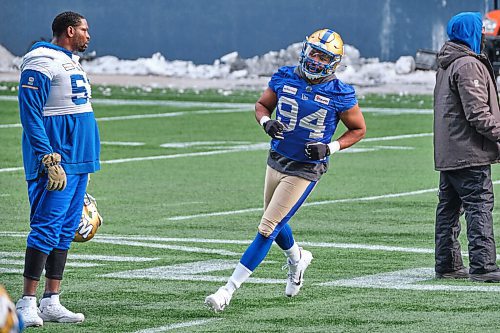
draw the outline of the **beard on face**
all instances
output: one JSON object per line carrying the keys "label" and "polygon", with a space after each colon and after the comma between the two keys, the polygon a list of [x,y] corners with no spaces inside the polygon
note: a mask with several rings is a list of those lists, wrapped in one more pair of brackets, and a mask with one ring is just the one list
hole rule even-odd
{"label": "beard on face", "polygon": [[84,52],[87,48],[87,44],[82,44],[84,45],[80,45],[78,49],[77,48],[78,52]]}
{"label": "beard on face", "polygon": [[481,35],[481,39],[480,52],[482,52],[484,50],[485,44],[486,43],[485,34],[483,34]]}
{"label": "beard on face", "polygon": [[74,49],[78,51],[79,52],[83,52],[87,49],[89,41],[84,37],[80,38],[79,37],[76,41],[75,39]]}

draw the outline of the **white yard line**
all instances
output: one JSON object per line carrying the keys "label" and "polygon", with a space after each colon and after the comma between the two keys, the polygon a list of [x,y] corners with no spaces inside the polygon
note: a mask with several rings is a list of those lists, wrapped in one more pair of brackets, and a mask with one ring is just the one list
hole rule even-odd
{"label": "white yard line", "polygon": [[367,138],[363,139],[361,142],[369,142],[386,141],[404,139],[412,138],[423,137],[433,136],[433,133],[419,133],[415,134],[409,134],[390,136],[381,137]]}
{"label": "white yard line", "polygon": [[[198,147],[208,146],[221,145],[246,145],[251,144],[251,142],[245,141],[192,141],[190,142],[173,142],[161,144],[160,147],[165,148],[177,148]],[[223,149],[225,148],[220,148]]]}
{"label": "white yard line", "polygon": [[[241,148],[235,148],[220,150],[209,151],[205,152],[187,153],[179,154],[161,155],[141,157],[130,158],[126,158],[110,160],[101,161],[100,164],[115,164],[132,162],[149,161],[153,160],[172,159],[188,157],[207,156],[223,154],[246,151],[265,150],[269,148],[269,143],[260,143],[258,144],[249,145],[245,146],[241,146]],[[23,170],[23,167],[14,167],[12,168],[8,168],[0,169],[0,173],[5,172],[10,172],[19,171]]]}
{"label": "white yard line", "polygon": [[[186,111],[174,112],[162,113],[144,114],[140,114],[121,116],[98,117],[95,119],[99,122],[109,121],[128,120],[133,120],[148,119],[157,118],[174,117],[190,115],[203,115],[222,114],[231,113],[252,112],[248,109],[235,108],[233,109],[216,109],[192,111]],[[0,128],[18,128],[22,127],[20,123],[15,123],[11,124],[0,124]]]}
{"label": "white yard line", "polygon": [[16,96],[0,96],[0,101],[16,101],[16,102],[18,101],[18,97]]}
{"label": "white yard line", "polygon": [[[164,237],[141,235],[121,235],[99,234],[91,241],[104,243],[130,245],[128,242],[132,242],[137,241],[137,246],[154,247],[167,245],[162,243],[192,243],[225,245],[229,244],[240,245],[247,245],[251,243],[251,240],[206,239],[202,238],[180,238]],[[425,254],[430,254],[434,253],[434,248],[420,248],[382,245],[348,243],[320,242],[300,242],[300,245],[311,247],[324,248],[331,248],[361,250],[410,253]],[[70,254],[68,258],[73,259],[104,261],[151,261],[158,260],[158,258],[126,257],[90,255]],[[0,231],[0,236],[23,238],[27,237],[27,232],[16,232]],[[24,252],[0,252],[0,258],[13,257],[24,257]],[[190,249],[200,249],[180,246],[178,250],[188,249],[191,253]],[[234,255],[234,252],[225,251],[222,255]],[[462,256],[468,256],[467,252],[463,252]],[[145,241],[152,242],[161,242],[159,243],[144,243]],[[500,253],[496,256],[500,260]],[[201,249],[209,251],[212,249]],[[494,183],[500,183],[499,180]],[[168,249],[176,249],[171,247]]]}
{"label": "white yard line", "polygon": [[[73,254],[69,254],[67,258],[72,260],[95,261],[99,261],[122,262],[147,262],[159,260],[159,258],[139,257],[116,256],[94,255]],[[0,251],[0,258],[24,258],[25,254],[24,252],[12,252]],[[27,237],[27,232],[26,234],[18,232],[0,232],[0,235],[5,234],[3,235],[14,237]]]}
{"label": "white yard line", "polygon": [[100,141],[101,145],[105,145],[124,146],[142,146],[146,144],[143,142],[131,142],[113,141]]}
{"label": "white yard line", "polygon": [[[101,161],[101,164],[115,164],[133,162],[149,161],[153,160],[172,159],[188,157],[208,156],[239,152],[250,151],[269,150],[269,143],[265,142],[266,143],[259,143],[246,145],[227,147],[228,149],[215,150],[203,152],[187,153],[163,155],[150,156],[142,157],[126,158],[110,160]],[[346,150],[345,153],[351,153],[370,152],[378,149],[357,149],[355,148],[351,150]],[[14,167],[12,168],[8,168],[0,169],[0,173],[5,172],[10,172],[19,171],[23,170],[23,167]],[[395,147],[388,147],[384,146],[379,149],[396,149]]]}
{"label": "white yard line", "polygon": [[410,147],[384,146],[375,146],[371,148],[366,148],[352,147],[345,149],[337,153],[349,153],[347,154],[357,153],[372,152],[382,150],[411,150],[415,149],[414,147]]}
{"label": "white yard line", "polygon": [[[423,194],[433,192],[437,192],[437,188],[432,188],[430,189],[420,190],[408,192],[404,192],[381,195],[356,198],[352,198],[331,200],[320,201],[307,203],[303,204],[302,207],[342,203],[351,202],[370,201],[383,199],[400,197]],[[262,206],[257,208],[251,208],[238,210],[215,212],[211,213],[197,214],[192,215],[176,216],[168,218],[167,220],[182,220],[205,217],[222,216],[232,215],[253,212],[262,211]]]}
{"label": "white yard line", "polygon": [[[101,234],[95,235],[95,239],[112,240],[125,240],[146,241],[163,242],[186,243],[214,244],[227,244],[246,245],[252,242],[249,240],[238,240],[216,239],[192,238],[179,238],[163,237],[140,235],[121,235]],[[14,238],[18,235],[26,236],[28,234],[15,233],[3,232],[5,233],[0,232],[0,234],[12,235]]]}
{"label": "white yard line", "polygon": [[[165,280],[188,281],[222,282],[226,282],[227,278],[223,276],[214,276],[210,275],[211,272],[233,270],[240,260],[236,259],[230,260],[212,259],[202,261],[182,263],[164,266],[159,266],[147,268],[113,272],[101,275],[99,277],[127,279],[140,279]],[[286,280],[282,279],[256,278],[250,277],[245,281],[249,283],[266,284],[284,284]],[[271,261],[263,261],[262,264],[274,264],[277,262]]]}
{"label": "white yard line", "polygon": [[13,268],[8,268],[0,267],[0,273],[11,274],[22,274],[24,270],[23,269]]}
{"label": "white yard line", "polygon": [[20,128],[22,127],[20,123],[15,123],[13,124],[0,124],[0,129],[3,128]]}
{"label": "white yard line", "polygon": [[361,107],[361,111],[364,113],[378,113],[394,115],[405,114],[433,114],[433,109],[426,109],[404,108],[385,108],[365,107]]}
{"label": "white yard line", "polygon": [[169,331],[174,329],[190,327],[203,325],[216,321],[222,320],[224,318],[212,318],[210,319],[196,320],[192,321],[173,324],[168,325],[159,327],[145,329],[134,332],[136,333],[159,333]]}
{"label": "white yard line", "polygon": [[[140,235],[128,236],[130,235],[118,235],[100,234],[95,237],[101,239],[130,240],[164,242],[196,243],[209,244],[219,244],[224,245],[228,244],[247,245],[251,243],[251,240],[238,240],[216,239],[190,238],[175,238]],[[410,253],[434,253],[434,249],[420,248],[412,248],[395,246],[346,243],[314,242],[300,242],[300,245],[322,248],[358,249],[364,250],[377,251],[399,252]]]}
{"label": "white yard line", "polygon": [[[257,144],[244,145],[237,147],[232,147],[231,149],[213,150],[215,151],[201,152],[180,154],[162,155],[141,157],[117,159],[113,160],[101,161],[102,164],[111,164],[132,162],[153,160],[170,159],[188,157],[206,156],[246,151],[266,150],[269,149],[269,143],[255,143]],[[362,142],[367,142],[384,141],[404,139],[420,137],[432,136],[432,133],[418,133],[416,134],[411,134],[371,138],[364,139]],[[5,172],[11,172],[23,170],[23,167],[13,167],[7,168],[0,169],[0,173]],[[366,150],[360,150],[360,152],[371,151],[370,148]]]}
{"label": "white yard line", "polygon": [[23,167],[14,167],[10,168],[6,168],[0,169],[0,173],[3,172],[13,172],[23,170]]}
{"label": "white yard line", "polygon": [[68,258],[72,260],[99,261],[122,262],[147,262],[159,260],[159,258],[155,257],[149,258],[151,257],[139,257],[117,256],[94,255],[73,254],[68,254]]}
{"label": "white yard line", "polygon": [[[175,221],[179,220],[183,220],[208,217],[221,216],[223,216],[241,214],[261,211],[263,210],[262,206],[257,208],[250,208],[237,210],[208,213],[197,214],[191,215],[184,215],[167,218],[167,220]],[[306,206],[308,204],[303,204],[302,207]]]}
{"label": "white yard line", "polygon": [[[165,242],[196,243],[207,244],[219,244],[224,245],[228,244],[247,245],[251,243],[251,240],[237,240],[215,239],[191,238],[170,238],[140,235],[134,236],[116,235],[96,235],[95,239],[110,240],[117,240],[115,241],[126,240]],[[300,245],[312,247],[325,248],[355,249],[375,251],[400,252],[407,253],[434,253],[434,249],[401,247],[397,246],[377,245],[360,244],[350,243],[311,242],[300,242]]]}
{"label": "white yard line", "polygon": [[239,103],[217,102],[184,101],[156,100],[145,100],[123,99],[92,99],[91,102],[92,104],[105,105],[134,105],[157,106],[166,106],[190,108],[195,107],[202,107],[225,108],[244,108],[253,110],[255,103]]}
{"label": "white yard line", "polygon": [[[78,267],[82,268],[93,267],[101,266],[102,265],[96,263],[82,262],[72,262],[70,261],[66,263],[67,268],[68,267]],[[0,258],[0,265],[6,265],[23,266],[26,262],[23,260],[10,259]]]}
{"label": "white yard line", "polygon": [[[428,189],[406,192],[395,193],[389,194],[355,198],[351,198],[321,201],[306,203],[301,206],[304,207],[323,205],[342,203],[357,202],[370,201],[377,200],[381,200],[389,198],[395,198],[416,195],[435,192],[436,194],[438,190],[437,188],[432,188]],[[178,216],[167,218],[167,220],[183,220],[197,218],[220,216],[223,216],[262,211],[262,206],[257,208],[250,208],[237,210],[208,213],[190,215]],[[500,180],[498,180],[493,182],[493,184],[499,184]]]}
{"label": "white yard line", "polygon": [[[206,156],[224,154],[238,152],[247,151],[264,150],[269,148],[262,148],[262,144],[256,144],[254,145],[242,146],[238,149],[233,149],[217,150],[204,152],[188,153],[178,154],[162,155],[142,157],[130,158],[117,159],[104,161],[101,161],[102,164],[112,164],[132,162],[145,161],[180,158],[187,157]],[[269,145],[266,143],[267,147]],[[0,173],[2,170],[0,168]]]}
{"label": "white yard line", "polygon": [[[190,111],[169,112],[165,113],[140,114],[121,116],[98,117],[95,119],[99,122],[109,121],[130,120],[152,119],[157,118],[176,117],[190,115],[209,115],[218,114],[235,113],[250,112],[252,111],[246,108],[242,109],[235,108],[233,109],[221,109]],[[0,124],[0,129],[5,128],[20,128],[22,127],[21,123],[13,123],[11,124]],[[369,139],[365,139],[366,142]],[[429,134],[432,135],[432,133]]]}
{"label": "white yard line", "polygon": [[[103,121],[132,120],[181,116],[197,114],[239,113],[240,112],[250,112],[254,107],[254,103],[229,103],[207,102],[160,101],[158,100],[131,100],[109,99],[94,99],[92,103],[104,105],[129,105],[162,106],[169,106],[190,108],[193,107],[203,107],[226,108],[228,109],[215,109],[192,111],[184,111],[163,113],[147,114],[141,114],[122,116],[99,117],[95,120]],[[363,112],[393,114],[428,114],[433,112],[432,109],[390,108],[376,108],[369,107],[363,108]],[[0,124],[0,129],[5,128],[18,128],[22,127],[20,123],[14,123],[12,124]],[[0,100],[13,101],[17,101],[17,96],[0,96]]]}
{"label": "white yard line", "polygon": [[500,292],[500,286],[490,285],[484,283],[479,285],[469,286],[465,285],[433,284],[425,284],[422,282],[433,280],[435,276],[434,268],[416,268],[408,269],[392,272],[388,272],[346,279],[335,280],[322,283],[317,283],[316,285],[327,287],[341,287],[364,288],[386,289],[405,290],[428,291],[452,291],[475,292]]}
{"label": "white yard line", "polygon": [[[117,99],[92,99],[90,103],[98,105],[135,105],[158,106],[189,107],[189,108],[194,107],[235,108],[248,108],[253,109],[255,105],[254,103],[238,103],[216,102],[177,101],[159,100]],[[366,107],[362,107],[362,112],[371,113],[402,114],[432,114],[434,110],[430,109],[402,108],[386,108]],[[17,101],[17,96],[0,96],[0,101]]]}
{"label": "white yard line", "polygon": [[[213,102],[180,101],[160,100],[148,100],[126,99],[91,99],[91,104],[108,105],[135,105],[158,106],[163,106],[184,107],[188,108],[195,107],[216,107],[224,108],[222,107],[235,108],[249,108],[253,109],[255,104],[253,103],[235,103]],[[0,101],[18,101],[17,96],[0,96]]]}
{"label": "white yard line", "polygon": [[133,246],[140,247],[156,248],[170,250],[185,252],[195,253],[199,253],[216,254],[226,256],[237,256],[240,254],[233,252],[224,250],[204,248],[200,248],[183,246],[171,245],[165,244],[151,243],[135,241],[119,240],[97,238],[92,241],[98,243]]}
{"label": "white yard line", "polygon": [[[432,188],[428,189],[413,191],[388,194],[383,195],[354,198],[341,199],[320,201],[307,203],[303,204],[302,207],[314,206],[321,205],[341,203],[351,202],[370,201],[390,198],[394,198],[429,193],[436,192],[437,194],[438,188]],[[238,210],[217,212],[211,213],[200,214],[180,216],[176,216],[166,219],[169,220],[182,220],[205,217],[221,216],[232,215],[251,212],[262,211],[262,207],[257,208],[251,208]],[[499,184],[500,180],[492,182],[494,184]]]}
{"label": "white yard line", "polygon": [[373,147],[377,149],[390,150],[412,150],[416,149],[414,147],[402,146],[375,146]]}
{"label": "white yard line", "polygon": [[[302,247],[302,245],[306,246],[324,248],[333,248],[342,249],[361,250],[376,251],[391,252],[414,253],[423,254],[433,254],[435,249],[421,248],[412,248],[395,246],[377,245],[362,244],[348,243],[339,243],[317,242],[299,242]],[[466,256],[469,254],[465,253],[463,254]],[[500,259],[500,253],[499,256]]]}
{"label": "white yard line", "polygon": [[212,110],[208,110],[188,111],[172,112],[164,113],[146,114],[142,114],[123,116],[98,117],[95,119],[100,122],[106,121],[129,120],[135,120],[156,118],[175,117],[189,115],[205,115],[220,114],[231,113],[252,112],[248,109],[225,109],[219,110],[216,109]]}

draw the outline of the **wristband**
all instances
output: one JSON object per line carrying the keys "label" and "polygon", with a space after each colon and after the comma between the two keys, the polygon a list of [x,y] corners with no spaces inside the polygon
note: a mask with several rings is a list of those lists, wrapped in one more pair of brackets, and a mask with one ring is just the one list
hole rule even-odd
{"label": "wristband", "polygon": [[332,154],[340,150],[340,143],[338,141],[334,141],[328,144],[330,152],[330,154]]}
{"label": "wristband", "polygon": [[259,122],[261,126],[265,126],[264,125],[267,121],[271,120],[270,117],[266,116],[263,116],[260,120]]}

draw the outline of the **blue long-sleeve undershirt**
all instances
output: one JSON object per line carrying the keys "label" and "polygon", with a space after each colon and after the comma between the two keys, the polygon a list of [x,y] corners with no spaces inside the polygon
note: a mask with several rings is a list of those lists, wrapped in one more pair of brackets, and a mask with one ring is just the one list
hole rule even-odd
{"label": "blue long-sleeve undershirt", "polygon": [[[20,117],[23,128],[23,141],[27,140],[31,149],[39,162],[35,164],[39,166],[41,160],[44,155],[52,153],[53,151],[43,123],[43,110],[49,94],[51,85],[51,80],[45,75],[40,72],[33,70],[24,70],[21,74],[19,89],[19,99]],[[34,172],[38,173],[38,170],[29,170],[29,172]],[[27,146],[23,143],[23,148]]]}

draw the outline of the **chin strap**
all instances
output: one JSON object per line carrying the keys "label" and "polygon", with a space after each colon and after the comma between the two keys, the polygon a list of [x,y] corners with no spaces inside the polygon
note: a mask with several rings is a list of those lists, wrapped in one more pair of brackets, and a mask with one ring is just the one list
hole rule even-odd
{"label": "chin strap", "polygon": [[334,72],[330,75],[326,77],[321,77],[316,79],[310,78],[306,75],[308,74],[303,71],[301,64],[300,63],[297,67],[296,65],[295,73],[305,80],[312,84],[318,84],[328,82],[337,79],[337,78]]}

